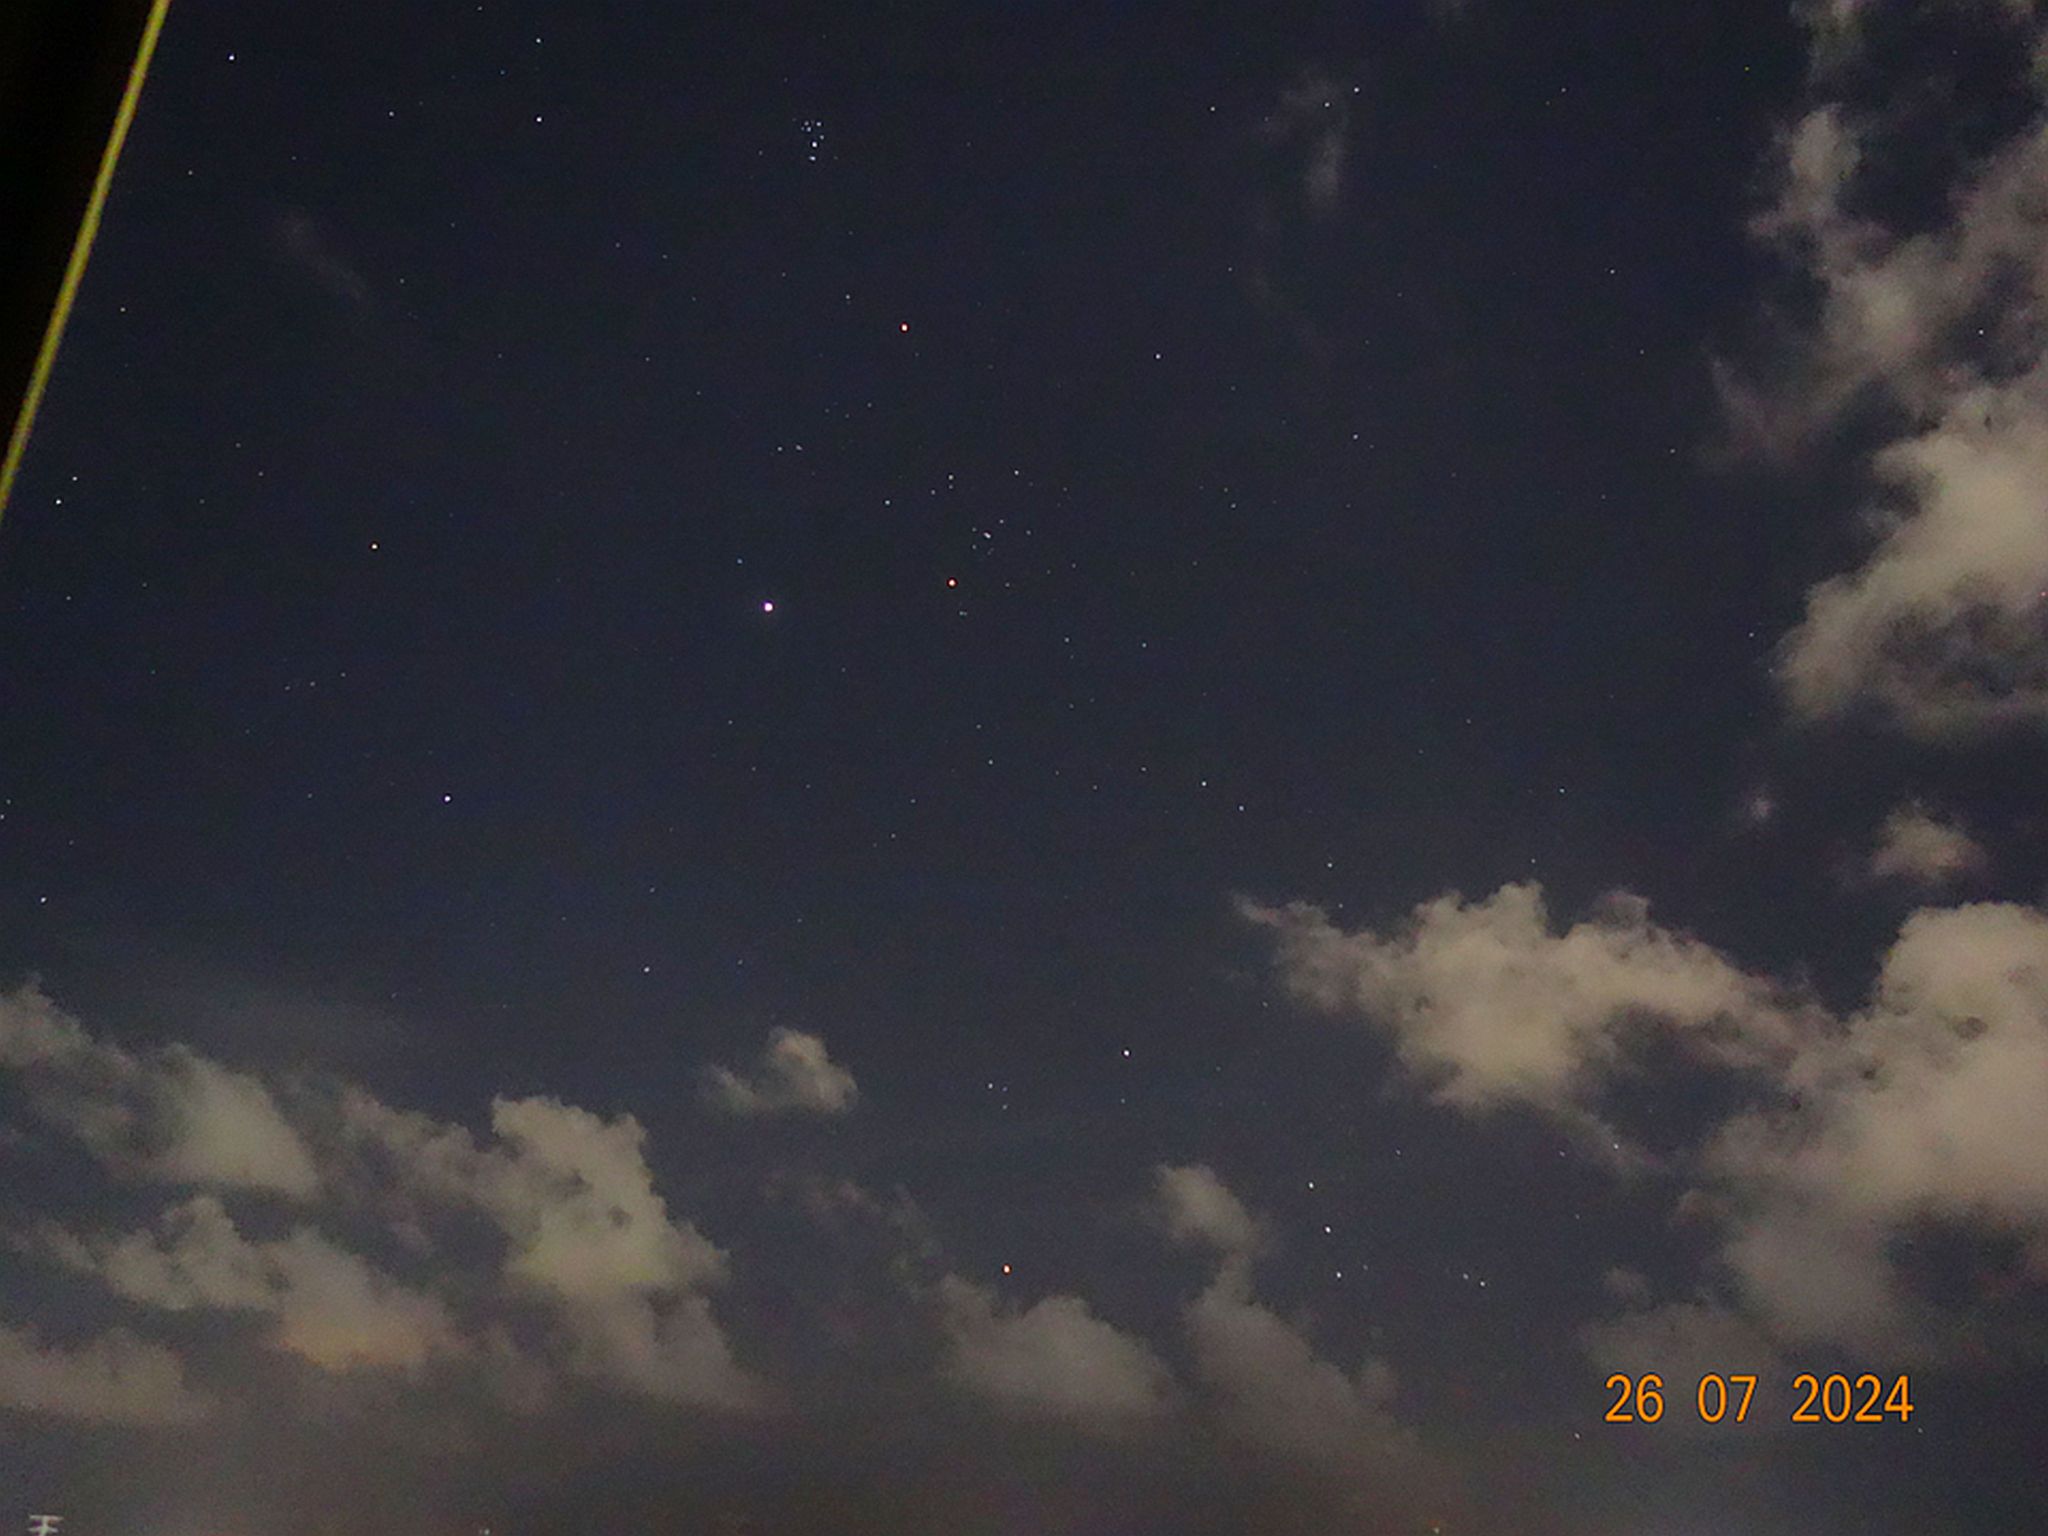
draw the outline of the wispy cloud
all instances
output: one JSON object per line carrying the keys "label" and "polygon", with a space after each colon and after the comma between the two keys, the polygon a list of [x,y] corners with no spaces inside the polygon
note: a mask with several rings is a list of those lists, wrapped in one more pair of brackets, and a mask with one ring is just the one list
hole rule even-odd
{"label": "wispy cloud", "polygon": [[284,214],[277,223],[277,245],[288,262],[333,297],[361,310],[369,308],[375,298],[370,284],[357,267],[341,254],[330,234],[310,213],[296,208]]}
{"label": "wispy cloud", "polygon": [[1298,185],[1304,203],[1314,212],[1327,213],[1336,207],[1344,191],[1350,147],[1352,88],[1317,70],[1309,70],[1281,93],[1279,100],[1260,126],[1260,134],[1267,142],[1285,147],[1297,160]]}

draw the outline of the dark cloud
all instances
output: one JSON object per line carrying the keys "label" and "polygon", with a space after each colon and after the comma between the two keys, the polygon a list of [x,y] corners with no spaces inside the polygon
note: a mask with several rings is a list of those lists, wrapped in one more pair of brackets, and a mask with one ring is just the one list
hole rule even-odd
{"label": "dark cloud", "polygon": [[293,267],[334,298],[355,309],[366,310],[373,307],[375,296],[368,280],[355,265],[340,252],[328,230],[311,213],[296,209],[285,212],[275,225],[278,250]]}

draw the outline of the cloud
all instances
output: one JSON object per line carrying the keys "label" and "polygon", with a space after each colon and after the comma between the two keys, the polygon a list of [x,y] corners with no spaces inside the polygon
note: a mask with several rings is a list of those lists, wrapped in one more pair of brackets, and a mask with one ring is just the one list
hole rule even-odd
{"label": "cloud", "polygon": [[1208,1245],[1219,1259],[1213,1280],[1187,1305],[1183,1318],[1200,1407],[1227,1440],[1251,1449],[1322,1492],[1335,1506],[1319,1523],[1358,1529],[1410,1528],[1413,1519],[1459,1501],[1454,1479],[1393,1411],[1397,1377],[1387,1361],[1369,1357],[1352,1373],[1320,1355],[1305,1333],[1254,1298],[1252,1264],[1265,1230],[1208,1167],[1198,1166],[1156,1168],[1158,1198],[1168,1230],[1180,1241]]}
{"label": "cloud", "polygon": [[286,258],[331,295],[359,309],[369,308],[374,298],[369,283],[357,268],[338,252],[328,234],[311,215],[302,210],[291,210],[280,219],[276,230],[279,248]]}
{"label": "cloud", "polygon": [[1396,1378],[1384,1361],[1367,1360],[1353,1376],[1317,1355],[1308,1340],[1269,1309],[1251,1300],[1241,1269],[1226,1264],[1223,1274],[1188,1307],[1186,1321],[1199,1377],[1214,1393],[1221,1418],[1237,1435],[1272,1452],[1336,1468],[1355,1468],[1361,1458],[1411,1455],[1417,1448],[1413,1436],[1391,1413]]}
{"label": "cloud", "polygon": [[1698,1181],[1687,1208],[1719,1229],[1719,1265],[1746,1308],[1787,1339],[1900,1349],[1923,1347],[1930,1314],[1896,1270],[1892,1240],[1930,1219],[2005,1232],[2028,1242],[2048,1233],[2048,1161],[2038,1154],[2039,1127],[2048,1117],[2048,913],[2007,903],[1924,909],[1907,918],[1885,958],[1869,1005],[1843,1018],[1784,1005],[1785,990],[1650,925],[1639,907],[1552,936],[1533,887],[1508,887],[1484,904],[1448,898],[1423,905],[1402,934],[1341,933],[1315,908],[1245,909],[1278,934],[1281,977],[1298,996],[1327,1009],[1358,1014],[1394,1035],[1402,1062],[1440,1103],[1473,1114],[1510,1099],[1582,1126],[1615,1058],[1618,1021],[1641,1015],[1713,1060],[1742,1067],[1753,1090],[1712,1121],[1674,1165]]}
{"label": "cloud", "polygon": [[[1577,1339],[1588,1360],[1602,1373],[1624,1373],[1634,1378],[1653,1372],[1664,1379],[1667,1417],[1674,1427],[1698,1422],[1697,1404],[1686,1400],[1704,1376],[1756,1375],[1760,1391],[1770,1391],[1783,1377],[1777,1345],[1750,1318],[1721,1302],[1705,1299],[1650,1305],[1647,1293],[1623,1298],[1631,1304],[1626,1312],[1582,1326]],[[1741,1401],[1741,1388],[1734,1387],[1727,1406],[1731,1416]]]}
{"label": "cloud", "polygon": [[942,1323],[950,1348],[949,1372],[956,1382],[1013,1412],[1086,1422],[1154,1418],[1169,1409],[1173,1382],[1166,1368],[1144,1343],[1095,1316],[1081,1298],[1065,1295],[1048,1296],[1021,1312],[1004,1309],[989,1290],[948,1274],[939,1283]]}
{"label": "cloud", "polygon": [[81,1237],[55,1230],[45,1237],[45,1249],[74,1268],[96,1275],[115,1295],[170,1312],[204,1308],[263,1312],[274,1317],[273,1346],[331,1372],[380,1367],[416,1368],[433,1354],[456,1352],[461,1346],[450,1318],[439,1302],[401,1285],[305,1225],[279,1241],[253,1242],[243,1237],[218,1197],[202,1194],[163,1213],[159,1231]]}
{"label": "cloud", "polygon": [[[1815,73],[1823,77],[1855,56],[1862,40],[1862,30],[1868,17],[1884,0],[1795,0],[1791,8],[1796,19],[1810,31]],[[1963,10],[1973,6],[1980,13],[2003,13],[2012,23],[2025,24],[2033,19],[2036,0],[1964,0]]]}
{"label": "cloud", "polygon": [[1886,1251],[1887,1229],[1877,1221],[1846,1212],[1830,1200],[1800,1202],[1766,1195],[1758,1202],[1752,1185],[1743,1194],[1754,1205],[1736,1219],[1721,1245],[1720,1258],[1752,1312],[1761,1315],[1778,1334],[1795,1343],[1826,1343],[1853,1350],[1880,1350],[1895,1359],[1918,1349],[1909,1303]]}
{"label": "cloud", "polygon": [[1246,1258],[1254,1251],[1260,1236],[1256,1223],[1240,1201],[1207,1165],[1173,1166],[1160,1164],[1155,1170],[1158,1194],[1169,1232],[1177,1242],[1205,1244],[1227,1258]]}
{"label": "cloud", "polygon": [[1930,739],[1961,737],[2002,725],[2048,721],[2048,523],[2040,490],[2048,477],[2048,373],[2004,387],[1982,387],[1954,399],[1935,428],[1877,454],[1874,470],[1903,493],[1906,505],[1858,571],[1828,578],[1809,591],[1806,615],[1780,645],[1777,675],[1795,716],[1819,720],[1868,702],[1913,736]]}
{"label": "cloud", "polygon": [[[2036,117],[1963,178],[1944,216],[1928,229],[1904,233],[1859,210],[1857,198],[1887,126],[1882,109],[1856,116],[1840,101],[1817,103],[1782,135],[1776,197],[1752,222],[1752,233],[1815,293],[1812,316],[1791,331],[1791,363],[1765,382],[1723,382],[1737,441],[1784,457],[1845,421],[1880,413],[1888,432],[1866,466],[1885,498],[1870,514],[1875,544],[1858,568],[1828,577],[1808,590],[1805,614],[1778,647],[1776,677],[1793,715],[1811,722],[1867,707],[1912,736],[1933,740],[1967,737],[2000,726],[2048,721],[2048,520],[2040,487],[2048,481],[2048,145],[2048,115]],[[1826,55],[1860,6],[1817,7],[1817,60]]]}
{"label": "cloud", "polygon": [[851,1073],[830,1060],[824,1042],[818,1036],[780,1027],[772,1030],[761,1059],[750,1078],[744,1078],[724,1066],[713,1066],[706,1072],[705,1093],[710,1103],[738,1116],[793,1111],[838,1115],[851,1109],[857,1097],[857,1086]]}
{"label": "cloud", "polygon": [[17,1073],[38,1116],[78,1139],[108,1170],[137,1179],[266,1190],[305,1199],[315,1192],[318,1183],[310,1154],[262,1082],[176,1045],[142,1057],[96,1040],[30,983],[0,999],[0,1068]]}
{"label": "cloud", "polygon": [[508,1240],[501,1273],[513,1288],[550,1303],[569,1334],[571,1363],[580,1373],[668,1401],[751,1412],[770,1406],[772,1393],[738,1365],[703,1293],[726,1279],[727,1257],[690,1223],[671,1219],[644,1156],[645,1131],[630,1114],[609,1120],[549,1098],[493,1101],[494,1145],[479,1145],[465,1129],[382,1104],[356,1091],[343,1100],[347,1134],[383,1156],[398,1187],[431,1204],[474,1208],[488,1216]]}
{"label": "cloud", "polygon": [[1704,944],[1651,923],[1643,899],[1623,893],[1609,897],[1594,917],[1554,934],[1539,885],[1509,884],[1479,903],[1452,894],[1418,906],[1403,929],[1388,936],[1340,931],[1320,908],[1298,902],[1277,908],[1241,901],[1241,914],[1277,935],[1277,971],[1290,993],[1325,1011],[1358,1013],[1389,1034],[1404,1065],[1428,1085],[1434,1100],[1470,1110],[1518,1101],[1586,1121],[1595,1087],[1623,1061],[1626,1027],[1652,1020],[1703,1060],[1736,1067],[1756,1067],[1790,1050],[1800,1030],[1798,1013],[1775,987],[1743,973]]}
{"label": "cloud", "polygon": [[[1845,1227],[1874,1223],[1890,1228],[1919,1216],[1985,1220],[2048,1232],[2048,1162],[2038,1154],[2039,1128],[2048,1112],[2048,914],[2015,905],[1985,903],[1917,912],[1907,919],[1882,965],[1872,1005],[1802,1054],[1786,1073],[1796,1107],[1752,1110],[1724,1125],[1710,1151],[1708,1167],[1721,1177],[1770,1191],[1778,1203],[1763,1224],[1771,1235],[1791,1230],[1797,1213],[1833,1213],[1813,1242],[1843,1244]],[[1760,1273],[1774,1262],[1771,1238],[1759,1236],[1753,1265]]]}
{"label": "cloud", "polygon": [[33,1330],[0,1324],[0,1408],[104,1425],[169,1426],[195,1423],[211,1412],[211,1402],[187,1386],[182,1362],[175,1353],[118,1328],[71,1350],[41,1340]]}
{"label": "cloud", "polygon": [[1938,817],[1917,803],[1896,807],[1886,818],[1866,867],[1870,878],[1905,881],[1931,889],[1949,885],[1982,871],[1989,863],[1986,853],[1959,821]]}
{"label": "cloud", "polygon": [[1278,102],[1261,125],[1259,134],[1269,142],[1285,145],[1301,154],[1301,192],[1310,211],[1324,214],[1335,208],[1342,194],[1347,163],[1352,89],[1315,70],[1310,70],[1282,92]]}
{"label": "cloud", "polygon": [[480,1337],[507,1341],[506,1322],[539,1303],[557,1329],[540,1347],[560,1368],[625,1390],[687,1405],[752,1411],[771,1406],[773,1393],[738,1365],[706,1295],[726,1279],[726,1256],[689,1222],[672,1219],[654,1184],[641,1125],[628,1114],[609,1120],[550,1098],[498,1099],[492,1106],[493,1141],[481,1144],[463,1127],[387,1106],[354,1085],[294,1099],[295,1125],[263,1082],[176,1044],[141,1055],[98,1040],[30,985],[0,999],[0,1067],[16,1078],[37,1116],[81,1142],[107,1170],[123,1178],[202,1186],[202,1193],[166,1207],[151,1231],[81,1234],[47,1223],[21,1247],[94,1276],[118,1297],[159,1310],[247,1312],[269,1316],[266,1342],[331,1373],[367,1366],[414,1368],[434,1358],[472,1353],[447,1299],[399,1282],[307,1223],[267,1241],[246,1237],[217,1192],[279,1194],[382,1229],[417,1254],[434,1250],[438,1228],[481,1213],[502,1239],[495,1272],[478,1276],[473,1235],[460,1253],[435,1250],[437,1289],[464,1296]]}
{"label": "cloud", "polygon": [[1647,1305],[1651,1295],[1651,1287],[1648,1278],[1638,1271],[1623,1267],[1607,1269],[1602,1278],[1603,1289],[1612,1297],[1636,1307]]}

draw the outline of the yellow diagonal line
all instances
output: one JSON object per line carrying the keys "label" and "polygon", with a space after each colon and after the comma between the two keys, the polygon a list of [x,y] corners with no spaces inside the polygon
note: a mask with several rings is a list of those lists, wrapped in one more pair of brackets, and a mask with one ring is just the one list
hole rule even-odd
{"label": "yellow diagonal line", "polygon": [[67,320],[76,299],[122,148],[137,110],[141,91],[171,0],[154,0],[108,142],[104,148],[87,208],[69,258],[62,281],[0,469],[0,517],[4,515],[26,448],[30,431],[51,374]]}

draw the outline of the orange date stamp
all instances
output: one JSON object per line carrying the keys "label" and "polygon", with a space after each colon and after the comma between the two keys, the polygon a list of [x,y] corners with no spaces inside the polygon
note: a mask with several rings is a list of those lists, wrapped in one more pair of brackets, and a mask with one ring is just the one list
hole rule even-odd
{"label": "orange date stamp", "polygon": [[[1908,1377],[1902,1373],[1889,1383],[1870,1372],[1860,1375],[1799,1373],[1792,1380],[1790,1423],[1906,1423],[1914,1411]],[[1708,1374],[1699,1377],[1693,1393],[1693,1405],[1700,1421],[1711,1424],[1749,1422],[1759,1382],[1757,1374]],[[1667,1415],[1666,1383],[1658,1372],[1634,1376],[1618,1373],[1608,1376],[1605,1390],[1618,1394],[1604,1416],[1608,1423],[1657,1423]]]}

